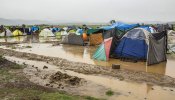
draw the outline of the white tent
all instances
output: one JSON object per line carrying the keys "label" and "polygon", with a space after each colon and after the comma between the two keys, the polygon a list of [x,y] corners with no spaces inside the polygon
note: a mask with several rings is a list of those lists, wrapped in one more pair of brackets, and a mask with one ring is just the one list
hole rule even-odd
{"label": "white tent", "polygon": [[67,33],[68,27],[64,27],[62,31],[61,30],[61,35],[69,35],[68,31]]}
{"label": "white tent", "polygon": [[[12,36],[12,32],[8,29],[6,29],[6,35],[7,37]],[[1,32],[3,33],[0,33],[0,37],[4,37],[5,36],[5,32]]]}
{"label": "white tent", "polygon": [[52,32],[52,31],[48,29],[44,29],[40,32],[39,36],[47,37],[51,37],[55,36]]}

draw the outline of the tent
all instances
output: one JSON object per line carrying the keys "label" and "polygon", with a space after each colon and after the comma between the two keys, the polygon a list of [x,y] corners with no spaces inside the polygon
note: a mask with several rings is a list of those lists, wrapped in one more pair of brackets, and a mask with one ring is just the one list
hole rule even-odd
{"label": "tent", "polygon": [[68,34],[76,34],[76,31],[74,30],[69,30]]}
{"label": "tent", "polygon": [[114,27],[124,31],[125,29],[125,31],[128,30],[135,28],[139,26],[139,24],[128,24],[121,22],[117,22],[112,25],[112,27]]}
{"label": "tent", "polygon": [[15,36],[20,36],[24,34],[19,30],[16,30],[12,33],[14,37]]}
{"label": "tent", "polygon": [[140,28],[142,28],[150,32],[151,33],[156,33],[156,31],[153,27],[149,26],[140,26]]}
{"label": "tent", "polygon": [[139,26],[139,24],[128,24],[122,22],[118,22],[114,23],[110,26],[104,26],[99,29],[108,30],[115,28],[116,28],[123,31],[127,31],[131,29],[135,28]]}
{"label": "tent", "polygon": [[31,32],[34,32],[39,31],[39,27],[35,26],[32,26],[31,28]]}
{"label": "tent", "polygon": [[96,51],[93,55],[93,59],[95,59],[105,61],[109,60],[110,50],[112,41],[112,37],[110,38],[104,40],[104,41]]}
{"label": "tent", "polygon": [[77,35],[82,35],[83,33],[83,29],[77,29],[76,34]]}
{"label": "tent", "polygon": [[60,39],[61,37],[61,32],[57,32],[55,33],[56,37],[56,38]]}
{"label": "tent", "polygon": [[171,30],[169,30],[168,33],[168,48],[170,53],[173,52],[175,52],[175,31]]}
{"label": "tent", "polygon": [[18,30],[20,30],[23,34],[24,35],[31,35],[31,31],[30,28],[18,28]]}
{"label": "tent", "polygon": [[102,43],[103,41],[102,33],[97,33],[99,34],[90,34],[90,45],[98,45]]}
{"label": "tent", "polygon": [[96,28],[98,29],[89,29],[87,30],[87,34],[100,33],[104,32],[103,31],[103,29]]}
{"label": "tent", "polygon": [[82,36],[84,41],[88,41],[88,37],[86,33],[83,33]]}
{"label": "tent", "polygon": [[80,45],[84,45],[84,43],[83,39],[81,35],[71,34],[63,36],[62,37],[62,42],[63,44],[67,44]]}
{"label": "tent", "polygon": [[68,35],[70,33],[67,32],[68,28],[69,27],[65,27],[60,30],[61,31],[61,35]]}
{"label": "tent", "polygon": [[113,37],[110,51],[110,56],[113,56],[115,49],[119,43],[121,38],[123,37],[123,34],[124,36],[126,32],[115,28],[114,28],[110,30],[108,30],[103,32],[103,38],[105,39],[109,39],[107,38]]}
{"label": "tent", "polygon": [[[4,32],[0,33],[0,37],[1,37],[8,36],[6,37],[12,36],[12,32],[8,29],[6,29],[6,33]],[[6,34],[6,35],[5,36],[5,34]]]}
{"label": "tent", "polygon": [[68,40],[69,44],[78,45],[82,45],[83,47],[84,43],[83,39],[81,35],[71,34],[69,35],[68,36]]}
{"label": "tent", "polygon": [[54,27],[50,29],[53,31],[51,32],[55,33],[59,31],[60,29],[61,28]]}
{"label": "tent", "polygon": [[68,37],[68,35],[63,35],[61,39],[62,39],[61,42],[63,44],[69,44]]}
{"label": "tent", "polygon": [[55,36],[52,32],[52,31],[48,29],[44,29],[40,32],[39,36],[47,37],[51,37]]}
{"label": "tent", "polygon": [[135,59],[133,60],[138,60],[142,59],[147,60],[147,65],[149,65],[161,62],[166,60],[166,44],[167,46],[166,37],[166,32],[159,33],[155,33],[151,34],[151,33],[142,28],[136,28],[129,31],[124,35],[119,44],[116,48],[115,51],[116,56],[126,58]]}

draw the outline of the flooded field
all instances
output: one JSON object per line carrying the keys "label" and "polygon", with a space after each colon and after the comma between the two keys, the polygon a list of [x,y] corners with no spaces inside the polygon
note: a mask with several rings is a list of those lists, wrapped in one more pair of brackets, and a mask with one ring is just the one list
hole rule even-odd
{"label": "flooded field", "polygon": [[[174,74],[175,66],[174,68],[175,62],[175,55],[171,54],[166,56],[168,57],[167,62],[162,62],[162,63],[150,66],[147,66],[145,62],[136,62],[138,63],[120,61],[120,59],[111,59],[107,62],[94,60],[92,58],[93,53],[94,53],[98,46],[87,46],[65,45],[62,44],[54,45],[51,43],[44,43],[50,41],[59,42],[59,39],[53,38],[37,38],[37,40],[30,37],[17,37],[13,38],[0,38],[0,42],[18,42],[18,44],[14,44],[15,49],[5,45],[0,46],[2,52],[4,49],[12,51],[7,51],[7,53],[10,52],[11,54],[3,56],[10,61],[15,62],[21,65],[25,64],[27,67],[23,71],[27,76],[31,82],[44,86],[55,88],[77,95],[85,95],[94,97],[99,98],[103,98],[109,100],[167,100],[165,99],[174,100],[175,98],[175,90],[174,86],[168,86],[165,84],[174,84],[175,72]],[[75,77],[84,81],[80,84],[76,85],[70,85],[63,81],[59,81],[56,83],[52,83],[50,78],[52,75],[56,75],[57,72],[68,75],[70,78]],[[119,71],[112,71],[110,72],[112,64],[119,64],[123,70]],[[115,93],[111,96],[105,95],[107,91],[112,91]],[[85,68],[87,63],[91,68],[84,69],[86,71],[81,71],[83,65]],[[135,75],[134,79],[129,77],[130,73],[132,75],[131,77]],[[119,75],[116,78],[113,74]],[[93,71],[97,73],[87,73]],[[126,72],[122,72],[126,70],[125,69],[130,71]],[[100,68],[96,67],[96,65],[102,67]],[[101,71],[98,75],[98,69]],[[62,87],[60,88],[59,84],[62,84]],[[54,59],[59,58],[58,61]],[[22,54],[18,56],[18,53]],[[70,67],[66,66],[70,64]],[[127,76],[121,76],[125,74]],[[164,75],[168,75],[165,78]],[[156,79],[150,79],[154,77]],[[156,83],[160,82],[160,84]]]}
{"label": "flooded field", "polygon": [[[41,36],[38,40],[42,43],[32,43],[32,39],[28,39],[28,43],[18,44],[18,46],[30,46],[33,48],[14,49],[17,51],[31,53],[48,56],[54,57],[58,57],[66,59],[71,61],[80,62],[91,64],[111,67],[113,63],[114,64],[118,64],[121,65],[121,68],[126,69],[148,72],[161,74],[170,76],[175,78],[175,73],[173,72],[175,69],[174,64],[175,66],[175,59],[174,55],[167,55],[167,62],[162,62],[162,63],[150,66],[147,66],[145,62],[139,62],[135,63],[131,62],[124,62],[118,59],[112,59],[112,58],[108,61],[107,62],[103,61],[97,61],[92,59],[92,56],[95,51],[97,47],[91,46],[82,46],[68,45],[64,45],[52,46],[52,44],[44,44],[41,42],[52,41],[59,41],[59,39],[53,38],[41,38]],[[24,38],[28,38],[26,37],[17,37],[8,39],[7,38],[8,42],[20,41],[24,41]],[[0,41],[3,41],[5,39],[1,38]]]}

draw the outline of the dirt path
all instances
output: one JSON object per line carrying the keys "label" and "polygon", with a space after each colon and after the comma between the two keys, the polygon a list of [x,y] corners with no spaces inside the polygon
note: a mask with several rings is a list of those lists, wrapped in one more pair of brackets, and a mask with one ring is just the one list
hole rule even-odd
{"label": "dirt path", "polygon": [[129,80],[139,82],[145,82],[149,84],[156,85],[164,86],[169,87],[175,87],[175,79],[168,76],[157,74],[142,72],[127,70],[126,69],[114,70],[107,67],[98,66],[94,65],[90,65],[90,64],[74,62],[70,61],[60,58],[52,57],[48,57],[40,55],[33,54],[27,53],[18,52],[13,50],[5,49],[0,49],[0,54],[3,55],[12,56],[25,59],[41,61],[48,62],[46,63],[52,64],[57,66],[61,69],[74,71],[79,73],[88,74],[98,74],[112,76],[116,77],[121,80]]}

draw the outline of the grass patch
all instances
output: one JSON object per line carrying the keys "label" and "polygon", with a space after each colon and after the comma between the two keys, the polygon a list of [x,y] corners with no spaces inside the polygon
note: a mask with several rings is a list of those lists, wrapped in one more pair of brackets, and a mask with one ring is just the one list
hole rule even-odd
{"label": "grass patch", "polygon": [[16,47],[15,46],[11,46],[11,49],[16,49]]}
{"label": "grass patch", "polygon": [[[39,90],[27,89],[10,88],[9,89],[7,88],[4,89],[0,89],[0,98],[8,98],[10,100],[99,100],[101,99],[97,99],[92,97],[89,97],[75,96],[73,95],[65,94],[57,92],[44,92]],[[7,93],[8,95],[8,96],[6,95]]]}
{"label": "grass patch", "polygon": [[112,90],[108,90],[106,93],[107,96],[111,96],[115,94],[114,93]]}
{"label": "grass patch", "polygon": [[[88,96],[84,98],[87,100],[100,100],[93,97]],[[105,99],[100,99],[103,100]]]}
{"label": "grass patch", "polygon": [[24,48],[32,48],[32,46],[27,46]]}
{"label": "grass patch", "polygon": [[9,67],[12,69],[21,69],[25,67],[25,66],[20,65],[16,64],[12,65]]}

